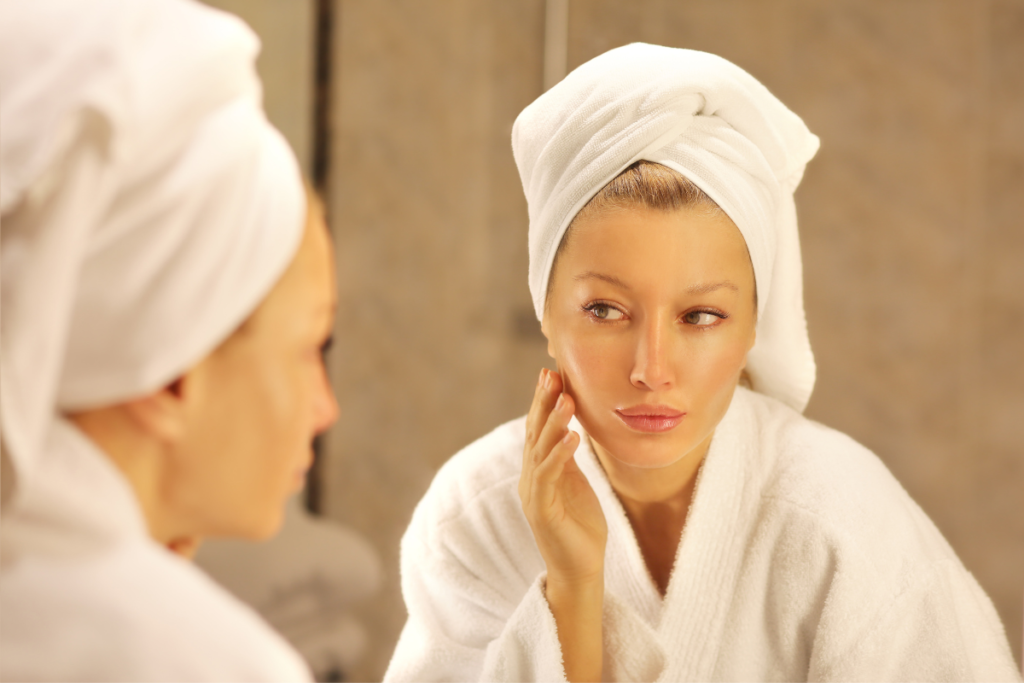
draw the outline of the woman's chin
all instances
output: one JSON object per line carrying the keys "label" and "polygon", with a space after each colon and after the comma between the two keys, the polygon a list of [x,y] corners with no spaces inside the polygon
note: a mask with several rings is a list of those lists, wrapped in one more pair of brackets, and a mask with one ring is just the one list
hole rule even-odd
{"label": "woman's chin", "polygon": [[683,459],[692,451],[696,444],[682,442],[678,439],[656,438],[646,435],[634,435],[630,434],[602,439],[591,434],[591,438],[596,451],[619,464],[628,467],[642,469],[657,469],[671,466]]}
{"label": "woman's chin", "polygon": [[638,469],[657,469],[669,467],[677,463],[685,457],[685,453],[681,455],[677,452],[639,455],[635,453],[631,453],[630,457],[622,457],[611,451],[607,451],[607,455],[622,465]]}
{"label": "woman's chin", "polygon": [[284,503],[279,508],[252,510],[245,517],[239,516],[229,522],[219,525],[216,533],[210,534],[212,536],[258,542],[266,541],[277,535],[283,525],[284,519]]}

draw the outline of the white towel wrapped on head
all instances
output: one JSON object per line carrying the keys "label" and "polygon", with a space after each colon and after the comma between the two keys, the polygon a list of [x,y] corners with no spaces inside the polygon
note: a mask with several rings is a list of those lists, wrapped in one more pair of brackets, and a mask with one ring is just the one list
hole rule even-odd
{"label": "white towel wrapped on head", "polygon": [[726,212],[743,234],[753,265],[758,297],[757,340],[746,367],[756,389],[802,411],[810,396],[816,375],[807,331],[802,298],[802,272],[793,193],[819,144],[817,137],[757,80],[737,66],[717,56],[701,52],[636,43],[610,51],[582,65],[526,108],[516,120],[512,136],[513,150],[529,205],[529,282],[537,316],[542,319],[551,266],[563,234],[579,210],[611,180],[637,159],[656,162],[678,171],[704,191]]}

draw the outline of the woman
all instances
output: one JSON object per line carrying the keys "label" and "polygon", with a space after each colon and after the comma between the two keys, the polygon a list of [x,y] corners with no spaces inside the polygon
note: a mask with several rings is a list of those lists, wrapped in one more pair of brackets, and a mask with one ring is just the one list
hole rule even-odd
{"label": "woman", "polygon": [[185,0],[38,1],[0,7],[0,87],[3,241],[2,411],[4,488],[0,582],[0,678],[7,680],[309,680],[308,670],[293,650],[255,615],[182,558],[204,536],[266,537],[277,531],[286,499],[300,488],[312,457],[310,441],[336,418],[337,407],[325,375],[320,351],[332,329],[335,269],[321,211],[304,189],[294,154],[263,114],[254,63],[259,42],[238,19]]}
{"label": "woman", "polygon": [[845,436],[801,417],[814,382],[814,365],[806,330],[793,193],[819,143],[799,119],[743,70],[711,54],[631,44],[586,63],[524,110],[513,129],[513,146],[530,209],[530,289],[557,372],[542,371],[530,413],[471,444],[443,467],[416,511],[402,544],[403,589],[409,616],[387,675],[388,680],[1018,680],[1001,625],[988,599],[936,529],[874,455]]}

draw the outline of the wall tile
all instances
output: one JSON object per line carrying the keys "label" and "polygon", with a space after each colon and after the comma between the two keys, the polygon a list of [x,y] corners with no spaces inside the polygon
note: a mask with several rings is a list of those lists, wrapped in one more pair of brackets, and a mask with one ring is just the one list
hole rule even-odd
{"label": "wall tile", "polygon": [[335,91],[333,177],[330,208],[338,248],[341,304],[333,372],[343,415],[329,436],[325,471],[327,512],[374,539],[389,571],[383,595],[362,611],[371,631],[372,649],[363,668],[348,675],[358,681],[382,676],[406,616],[398,585],[398,542],[416,505],[440,465],[469,442],[527,410],[535,378],[546,357],[535,326],[521,322],[531,306],[527,288],[526,209],[508,142],[514,116],[540,93],[543,2],[504,3],[455,0],[440,5],[429,1],[378,0],[340,3]]}

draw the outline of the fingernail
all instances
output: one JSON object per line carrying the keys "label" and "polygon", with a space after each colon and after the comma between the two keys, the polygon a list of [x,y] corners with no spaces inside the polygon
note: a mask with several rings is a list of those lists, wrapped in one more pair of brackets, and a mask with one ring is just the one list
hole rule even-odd
{"label": "fingernail", "polygon": [[568,430],[566,434],[562,439],[563,443],[568,444],[571,440],[573,436],[574,432],[572,430]]}
{"label": "fingernail", "polygon": [[550,389],[552,380],[551,377],[551,373],[546,369],[542,372],[544,372],[544,389]]}
{"label": "fingernail", "polygon": [[540,372],[538,379],[538,386],[544,386],[545,384],[545,379],[546,369],[542,369]]}
{"label": "fingernail", "polygon": [[565,397],[565,393],[559,395],[559,397],[556,403],[555,410],[560,411],[565,407],[566,402]]}

